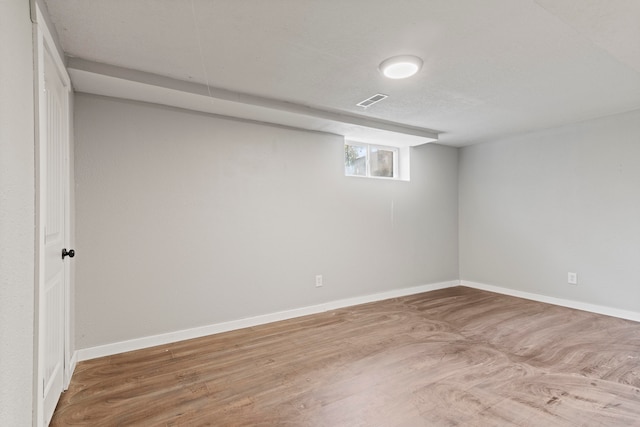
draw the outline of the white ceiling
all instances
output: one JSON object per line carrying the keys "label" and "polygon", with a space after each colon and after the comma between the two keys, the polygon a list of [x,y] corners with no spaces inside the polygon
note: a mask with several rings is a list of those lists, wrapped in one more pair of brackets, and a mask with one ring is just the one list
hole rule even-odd
{"label": "white ceiling", "polygon": [[[80,58],[78,70],[70,70],[77,89],[96,93],[120,80],[100,70],[100,63],[148,73],[150,83],[155,74],[171,79],[151,84],[165,89],[174,80],[195,83],[213,93],[247,94],[243,99],[272,100],[274,108],[286,104],[316,112],[330,112],[358,119],[358,115],[372,120],[374,130],[379,122],[415,130],[440,131],[439,143],[461,146],[640,108],[640,0],[201,0],[50,0],[45,1],[66,55]],[[387,80],[376,69],[382,60],[398,54],[415,54],[425,61],[420,74],[405,80]],[[364,111],[354,104],[379,92],[390,97]]]}

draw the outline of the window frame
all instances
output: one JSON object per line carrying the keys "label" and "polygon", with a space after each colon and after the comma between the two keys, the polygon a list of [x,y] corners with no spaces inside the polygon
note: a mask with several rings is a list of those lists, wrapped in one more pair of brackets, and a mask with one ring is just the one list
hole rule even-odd
{"label": "window frame", "polygon": [[[365,169],[365,175],[350,174],[347,172],[346,153],[343,158],[345,176],[351,177],[391,180],[401,180],[400,167],[400,148],[393,146],[366,143],[354,141],[344,141],[345,148],[349,146],[361,147],[366,148]],[[379,176],[371,174],[371,152],[372,148],[384,151],[388,151],[393,153],[393,159],[392,166],[393,176]]]}

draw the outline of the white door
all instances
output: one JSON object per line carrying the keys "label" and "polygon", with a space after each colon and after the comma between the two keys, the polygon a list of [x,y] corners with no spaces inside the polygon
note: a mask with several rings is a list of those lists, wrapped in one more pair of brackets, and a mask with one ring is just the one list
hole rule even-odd
{"label": "white door", "polygon": [[44,224],[44,265],[40,293],[40,333],[43,404],[43,419],[45,426],[50,420],[64,386],[65,352],[65,319],[67,279],[65,264],[70,260],[63,253],[67,239],[66,227],[68,223],[67,217],[68,177],[68,98],[67,89],[63,83],[49,51],[43,48],[44,82],[41,110],[41,142],[43,146],[41,162],[43,197],[40,206]]}

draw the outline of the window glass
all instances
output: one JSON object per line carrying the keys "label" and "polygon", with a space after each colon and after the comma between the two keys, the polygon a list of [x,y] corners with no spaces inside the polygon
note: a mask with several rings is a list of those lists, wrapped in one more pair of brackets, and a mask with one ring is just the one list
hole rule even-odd
{"label": "window glass", "polygon": [[345,171],[346,175],[361,176],[367,176],[367,146],[345,144]]}
{"label": "window glass", "polygon": [[394,178],[394,157],[395,153],[394,151],[376,147],[370,147],[370,176]]}

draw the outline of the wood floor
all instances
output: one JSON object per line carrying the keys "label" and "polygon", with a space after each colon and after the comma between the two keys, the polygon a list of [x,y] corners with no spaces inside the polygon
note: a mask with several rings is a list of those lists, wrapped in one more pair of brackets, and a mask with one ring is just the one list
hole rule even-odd
{"label": "wood floor", "polygon": [[462,287],[409,296],[88,361],[79,364],[68,391],[64,393],[54,415],[52,426],[88,425],[93,426],[439,426],[640,426],[640,323],[573,310]]}

